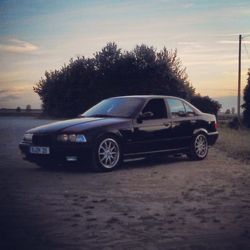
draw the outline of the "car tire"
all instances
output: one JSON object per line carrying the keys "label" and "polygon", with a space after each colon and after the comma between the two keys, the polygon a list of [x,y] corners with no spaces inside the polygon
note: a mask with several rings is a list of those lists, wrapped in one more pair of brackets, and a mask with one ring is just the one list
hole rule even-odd
{"label": "car tire", "polygon": [[192,160],[202,160],[207,157],[208,151],[208,142],[207,137],[204,133],[200,133],[196,135],[195,135],[191,143],[190,150],[187,155]]}
{"label": "car tire", "polygon": [[120,165],[122,161],[122,149],[121,145],[119,141],[116,137],[109,135],[105,136],[103,136],[97,140],[94,147],[93,154],[93,167],[95,171],[102,172],[108,172],[113,170],[120,166]]}

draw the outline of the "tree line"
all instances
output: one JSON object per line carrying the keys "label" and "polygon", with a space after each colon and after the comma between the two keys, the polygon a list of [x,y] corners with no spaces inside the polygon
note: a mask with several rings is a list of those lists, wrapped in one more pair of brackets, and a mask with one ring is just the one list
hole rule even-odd
{"label": "tree line", "polygon": [[250,69],[249,67],[248,72],[247,84],[246,87],[244,89],[244,94],[243,96],[244,102],[242,106],[243,110],[243,117],[245,125],[250,128]]}
{"label": "tree line", "polygon": [[190,84],[186,70],[182,65],[180,58],[177,55],[177,50],[167,50],[165,47],[159,51],[152,47],[142,44],[129,51],[123,51],[114,43],[109,43],[103,48],[94,54],[92,58],[80,57],[70,59],[69,63],[64,65],[58,70],[46,71],[44,77],[35,85],[34,90],[39,96],[42,102],[43,111],[48,115],[66,117],[73,117],[81,113],[103,99],[110,97],[124,95],[147,95],[151,94],[160,95],[170,95],[180,97],[189,101],[204,112],[216,114],[221,106],[218,102],[207,96],[202,96],[196,93],[194,87]]}

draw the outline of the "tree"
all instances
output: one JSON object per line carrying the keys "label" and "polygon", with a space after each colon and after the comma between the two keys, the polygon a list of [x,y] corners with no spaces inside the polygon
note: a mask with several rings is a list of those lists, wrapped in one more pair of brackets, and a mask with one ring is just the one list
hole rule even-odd
{"label": "tree", "polygon": [[243,108],[243,116],[244,122],[249,128],[250,126],[250,69],[248,69],[248,73],[247,84],[244,90],[244,94],[243,96],[244,102],[242,106]]}
{"label": "tree", "polygon": [[31,110],[31,105],[29,103],[26,107],[26,112],[30,112]]}
{"label": "tree", "polygon": [[195,95],[190,99],[191,103],[203,112],[208,113],[214,114],[217,115],[217,113],[221,107],[221,104],[218,102],[214,100],[207,96],[205,96],[203,97],[198,94],[199,95]]}
{"label": "tree", "polygon": [[45,71],[45,77],[40,79],[33,90],[39,95],[42,102],[42,107],[45,113],[54,116],[72,117],[81,113],[101,100],[109,97],[122,95],[151,94],[171,95],[181,97],[190,100],[195,93],[194,89],[189,82],[186,70],[182,65],[180,60],[177,56],[177,50],[169,51],[165,48],[157,52],[155,48],[144,45],[138,45],[130,51],[123,51],[114,43],[108,43],[104,48],[94,54],[93,58],[78,57],[75,59],[71,59],[67,65],[63,65],[59,70],[49,71]]}
{"label": "tree", "polygon": [[21,112],[21,108],[19,106],[16,108],[16,112],[20,113]]}

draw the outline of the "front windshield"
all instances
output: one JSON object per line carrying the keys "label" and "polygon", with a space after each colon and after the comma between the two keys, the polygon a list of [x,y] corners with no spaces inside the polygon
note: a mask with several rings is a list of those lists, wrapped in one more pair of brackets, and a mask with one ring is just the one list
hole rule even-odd
{"label": "front windshield", "polygon": [[122,98],[112,98],[104,100],[85,112],[83,115],[85,117],[121,117],[128,118],[133,117],[135,113],[139,110],[143,103],[142,99],[134,97],[124,98],[120,97]]}

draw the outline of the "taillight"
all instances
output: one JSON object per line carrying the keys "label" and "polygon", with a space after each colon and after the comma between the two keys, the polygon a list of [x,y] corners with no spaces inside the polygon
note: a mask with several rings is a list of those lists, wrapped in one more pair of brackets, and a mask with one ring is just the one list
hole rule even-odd
{"label": "taillight", "polygon": [[218,124],[215,120],[214,125],[215,129],[218,129]]}

